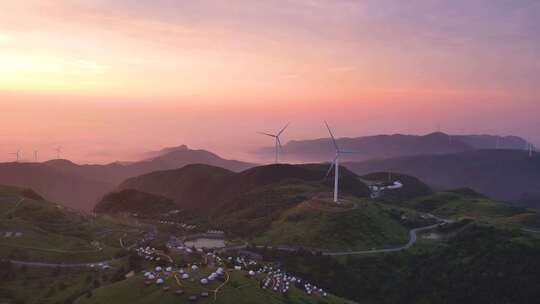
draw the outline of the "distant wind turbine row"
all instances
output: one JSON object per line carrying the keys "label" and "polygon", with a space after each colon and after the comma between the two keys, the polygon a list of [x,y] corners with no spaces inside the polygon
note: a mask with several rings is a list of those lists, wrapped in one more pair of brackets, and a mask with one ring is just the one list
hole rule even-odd
{"label": "distant wind turbine row", "polygon": [[[16,159],[15,161],[17,162],[21,161],[21,156],[22,154],[20,149],[17,149],[16,152],[9,153],[10,155],[14,155]],[[34,150],[33,153],[33,158],[34,162],[38,162],[38,155],[39,151],[38,150]],[[57,159],[60,159],[60,156],[62,151],[60,146],[54,149],[56,152]]]}

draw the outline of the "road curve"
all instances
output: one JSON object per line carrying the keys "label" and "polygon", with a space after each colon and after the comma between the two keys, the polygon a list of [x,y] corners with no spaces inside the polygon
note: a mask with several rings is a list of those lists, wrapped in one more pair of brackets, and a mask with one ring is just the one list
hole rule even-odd
{"label": "road curve", "polygon": [[432,229],[441,224],[437,223],[429,226],[421,227],[413,229],[409,231],[409,239],[408,243],[402,246],[384,249],[379,249],[360,251],[353,251],[331,252],[324,252],[321,254],[328,256],[339,256],[354,255],[369,254],[384,253],[395,252],[405,250],[410,248],[416,243],[417,239],[417,233],[423,231]]}

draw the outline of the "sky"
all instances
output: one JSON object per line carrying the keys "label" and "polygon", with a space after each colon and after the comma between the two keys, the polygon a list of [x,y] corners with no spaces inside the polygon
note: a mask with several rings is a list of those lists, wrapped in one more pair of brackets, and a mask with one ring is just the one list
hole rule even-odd
{"label": "sky", "polygon": [[452,134],[481,133],[523,136],[540,146],[540,2],[535,0],[394,0],[270,0],[126,1],[82,0],[60,1],[31,0],[15,1],[0,0],[0,142],[0,161],[13,161],[15,150],[21,149],[23,159],[31,160],[36,149],[41,161],[56,157],[55,147],[62,146],[62,156],[78,162],[103,163],[112,161],[137,159],[145,151],[184,144],[194,148],[205,148],[227,157],[249,159],[256,148],[273,143],[255,132],[260,131],[272,132],[291,122],[283,140],[326,137],[323,120],[328,120],[338,136],[359,136],[386,133],[425,134],[439,129]]}

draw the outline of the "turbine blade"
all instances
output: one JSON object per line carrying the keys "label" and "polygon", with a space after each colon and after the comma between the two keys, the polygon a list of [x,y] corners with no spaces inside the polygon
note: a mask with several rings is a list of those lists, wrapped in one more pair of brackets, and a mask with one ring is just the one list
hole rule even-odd
{"label": "turbine blade", "polygon": [[324,121],[330,135],[336,150],[337,151],[339,151],[339,147],[338,146],[334,136],[327,122],[325,121]]}
{"label": "turbine blade", "polygon": [[289,126],[290,122],[288,123],[278,132],[276,136],[280,136],[285,130],[288,126]]}
{"label": "turbine blade", "polygon": [[324,180],[326,180],[330,174],[332,170],[335,165],[336,160],[338,157],[338,155],[336,155],[336,156],[331,163],[329,168],[324,178]]}
{"label": "turbine blade", "polygon": [[326,180],[330,174],[335,164],[333,161],[330,165],[329,169],[328,170],[325,175],[324,180]]}
{"label": "turbine blade", "polygon": [[277,136],[275,135],[263,132],[256,132],[259,134],[264,135],[275,138]]}

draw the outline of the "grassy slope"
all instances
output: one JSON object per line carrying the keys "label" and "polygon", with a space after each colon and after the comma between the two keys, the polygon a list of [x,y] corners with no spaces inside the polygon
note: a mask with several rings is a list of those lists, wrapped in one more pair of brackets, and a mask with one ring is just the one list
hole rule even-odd
{"label": "grassy slope", "polygon": [[272,222],[270,229],[253,241],[258,244],[281,245],[296,245],[331,250],[363,250],[373,248],[389,247],[406,243],[408,239],[408,230],[397,221],[379,204],[357,201],[358,208],[342,212],[329,212],[311,208],[305,205],[299,205],[286,211],[276,221]]}
{"label": "grassy slope", "polygon": [[0,271],[0,277],[4,281],[0,286],[0,301],[4,300],[9,303],[44,304],[70,303],[88,291],[100,286],[111,284],[112,282],[122,278],[122,273],[117,273],[117,268],[126,267],[126,259],[121,259],[113,263],[115,269],[106,271],[97,271],[86,268],[39,268],[10,266],[9,264],[3,265]]}
{"label": "grassy slope", "polygon": [[[68,263],[69,262],[94,261],[113,258],[122,251],[119,247],[118,239],[122,233],[118,232],[106,233],[110,230],[121,230],[126,228],[105,220],[94,221],[83,215],[39,199],[26,197],[21,190],[17,188],[0,186],[0,215],[2,219],[0,223],[0,257],[31,261],[60,262]],[[5,232],[22,232],[22,237],[5,237]],[[91,245],[91,241],[98,241],[103,250],[98,250]]]}
{"label": "grassy slope", "polygon": [[285,268],[315,283],[341,295],[363,303],[521,303],[536,303],[540,292],[537,287],[540,280],[540,263],[537,258],[540,253],[540,240],[517,230],[509,230],[491,226],[472,224],[447,241],[421,241],[410,250],[397,253],[377,255],[341,257],[337,259],[321,256],[304,256],[280,254],[280,260]]}
{"label": "grassy slope", "polygon": [[428,196],[419,198],[402,204],[402,206],[424,212],[428,212],[441,217],[459,219],[466,218],[473,219],[477,221],[495,224],[517,224],[522,223],[527,219],[538,216],[535,212],[522,208],[516,207],[506,203],[492,200],[476,193],[465,190],[457,190],[450,192],[443,192]]}
{"label": "grassy slope", "polygon": [[[191,295],[200,295],[201,292],[215,289],[223,282],[215,281],[204,287],[197,282],[181,281],[183,286],[179,287],[173,278],[168,278],[165,283],[171,287],[171,291],[163,291],[161,287],[155,285],[147,287],[144,286],[142,278],[139,276],[94,290],[91,297],[83,296],[74,303],[79,304],[110,303],[121,304],[125,303],[134,304],[141,304],[160,303],[164,304],[173,303],[189,303],[188,297]],[[286,296],[259,288],[258,279],[249,278],[245,276],[245,273],[235,272],[231,272],[231,276],[230,280],[218,294],[216,302],[213,299],[213,293],[209,292],[211,296],[207,298],[200,298],[197,303],[247,304],[256,303],[269,303],[273,304],[286,303],[303,303],[307,304],[314,303],[350,303],[343,299],[331,296],[325,299],[319,297],[306,295],[305,293],[296,288],[291,288],[290,293]],[[173,293],[177,289],[182,289],[185,293],[182,297]]]}

